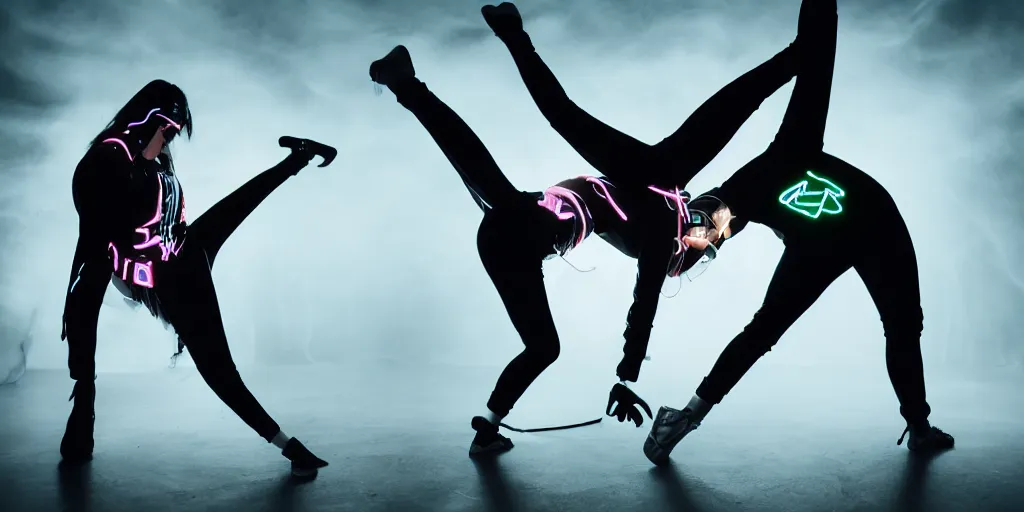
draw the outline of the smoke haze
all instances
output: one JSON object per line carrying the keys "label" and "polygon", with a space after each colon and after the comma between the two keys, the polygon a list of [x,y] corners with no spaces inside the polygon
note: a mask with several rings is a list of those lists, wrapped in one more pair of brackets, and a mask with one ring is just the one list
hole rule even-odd
{"label": "smoke haze", "polygon": [[[5,0],[0,8],[0,356],[0,376],[17,374],[26,350],[28,368],[65,368],[67,352],[59,336],[64,294],[78,229],[69,183],[88,142],[135,91],[156,77],[179,84],[189,97],[197,126],[194,138],[173,143],[191,220],[239,185],[287,156],[275,143],[280,134],[312,138],[338,147],[340,156],[328,169],[309,167],[272,194],[224,246],[214,272],[232,350],[239,365],[336,363],[396,359],[471,365],[502,365],[522,347],[476,255],[475,236],[481,215],[456,174],[420,124],[387,93],[375,97],[366,69],[398,43],[409,47],[419,76],[474,128],[516,187],[531,191],[592,170],[546,123],[523,86],[511,57],[479,16],[480,1],[239,1],[159,0],[142,6],[110,1]],[[906,218],[918,250],[925,315],[924,352],[928,372],[1020,370],[1024,356],[1019,340],[1024,274],[1016,264],[1021,250],[1021,138],[1024,116],[1023,5],[1015,1],[841,0],[839,44],[825,149],[866,171],[889,189]],[[734,78],[779,51],[795,37],[798,0],[584,1],[517,1],[535,45],[576,103],[611,125],[651,144],[669,134],[705,99]],[[754,226],[728,245],[711,268],[674,298],[662,300],[650,348],[653,366],[665,369],[681,358],[706,368],[757,309],[783,247],[769,229]],[[630,302],[636,264],[594,238],[567,257],[583,274],[558,259],[546,264],[547,285],[563,344],[559,372],[612,373],[621,351],[621,333]],[[884,341],[877,313],[855,272],[844,275],[786,335],[769,358],[809,364],[882,366]],[[174,348],[174,337],[143,311],[131,312],[111,289],[100,317],[97,363],[100,373],[160,369]],[[695,194],[714,186],[764,149],[774,135],[792,89],[790,84],[766,102],[719,157],[688,186]],[[708,302],[687,299],[695,291]]]}

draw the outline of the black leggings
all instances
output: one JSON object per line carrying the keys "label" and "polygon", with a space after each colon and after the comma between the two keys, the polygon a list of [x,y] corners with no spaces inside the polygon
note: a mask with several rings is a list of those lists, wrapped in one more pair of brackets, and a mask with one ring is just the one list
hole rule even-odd
{"label": "black leggings", "polygon": [[[697,396],[712,404],[718,404],[762,355],[770,351],[783,335],[816,301],[828,286],[851,267],[860,275],[880,315],[886,339],[886,361],[889,377],[901,406],[900,413],[909,423],[918,424],[926,420],[930,413],[926,398],[920,340],[923,327],[923,317],[916,255],[910,235],[901,217],[889,215],[884,220],[887,241],[884,250],[859,248],[849,241],[835,241],[827,250],[824,244],[794,244],[787,246],[771,280],[762,305],[748,325],[726,347],[696,391]],[[866,225],[864,232],[872,228]]]}
{"label": "black leggings", "polygon": [[644,188],[653,184],[664,188],[683,187],[719,153],[764,101],[796,75],[796,61],[792,45],[722,88],[693,112],[675,132],[653,146],[644,143],[609,126],[586,112],[571,100],[554,75],[535,50],[525,30],[510,34],[500,34],[516,64],[527,88],[538,108],[554,129],[596,170],[618,184],[628,184]]}
{"label": "black leggings", "polygon": [[[901,415],[911,424],[924,423],[931,411],[926,399],[920,342],[923,320],[916,253],[908,229],[892,198],[876,184],[864,188],[874,196],[870,210],[861,210],[843,229],[830,237],[823,235],[788,244],[769,285],[763,304],[743,331],[730,342],[695,393],[712,404],[718,404],[758,359],[772,348],[785,332],[819,297],[832,282],[852,266],[864,282],[879,312],[885,332],[887,370],[900,404]],[[777,169],[803,165],[820,158],[829,103],[835,55],[837,22],[835,2],[806,0],[801,8],[798,42],[801,46],[800,69],[791,99],[779,131],[771,147],[737,174],[756,176]],[[881,248],[858,247],[858,237],[873,236],[878,227],[884,227],[885,246]],[[734,186],[727,181],[723,188]]]}
{"label": "black leggings", "polygon": [[297,166],[289,159],[257,176],[217,203],[190,225],[186,241],[177,259],[165,265],[161,270],[162,279],[156,290],[161,311],[188,350],[201,376],[218,397],[258,434],[269,442],[280,430],[279,426],[262,407],[243,382],[233,362],[225,332],[211,270],[217,255],[225,241],[263,200],[297,170]]}
{"label": "black leggings", "polygon": [[478,231],[477,244],[482,263],[504,303],[505,308],[525,347],[506,367],[498,379],[487,405],[495,414],[507,415],[513,406],[537,377],[558,358],[560,347],[557,331],[551,314],[542,271],[543,258],[553,253],[552,247],[555,239],[571,229],[570,223],[561,223],[549,212],[537,205],[536,197],[516,189],[503,174],[483,144],[468,125],[420,81],[413,79],[391,87],[399,103],[413,113],[430,134],[456,170],[485,214]]}

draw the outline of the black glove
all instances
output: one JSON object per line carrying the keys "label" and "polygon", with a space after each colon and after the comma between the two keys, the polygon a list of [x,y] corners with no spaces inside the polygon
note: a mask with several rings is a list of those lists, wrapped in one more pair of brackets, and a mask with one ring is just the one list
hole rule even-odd
{"label": "black glove", "polygon": [[[647,403],[626,386],[621,383],[617,383],[612,388],[609,394],[609,399],[606,414],[617,418],[620,423],[628,420],[635,423],[638,428],[643,424],[643,415],[640,409],[647,414],[648,418],[653,418],[653,414]],[[614,410],[612,404],[616,404]]]}

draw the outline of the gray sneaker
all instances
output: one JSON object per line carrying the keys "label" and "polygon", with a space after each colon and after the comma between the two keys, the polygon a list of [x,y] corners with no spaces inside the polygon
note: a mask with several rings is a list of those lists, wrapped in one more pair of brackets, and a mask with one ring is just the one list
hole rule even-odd
{"label": "gray sneaker", "polygon": [[663,465],[667,463],[671,452],[675,446],[688,433],[694,430],[700,425],[700,421],[694,421],[691,416],[692,411],[688,409],[678,410],[663,406],[659,410],[655,418],[650,432],[644,444],[643,450],[648,459],[656,465]]}

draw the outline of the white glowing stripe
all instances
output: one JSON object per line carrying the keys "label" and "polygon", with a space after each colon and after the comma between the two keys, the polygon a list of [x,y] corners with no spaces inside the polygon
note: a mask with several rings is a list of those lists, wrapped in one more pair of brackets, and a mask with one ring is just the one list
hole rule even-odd
{"label": "white glowing stripe", "polygon": [[81,273],[86,263],[82,263],[79,267],[76,273],[76,277],[70,286],[68,293],[73,293],[75,287],[81,278]]}

